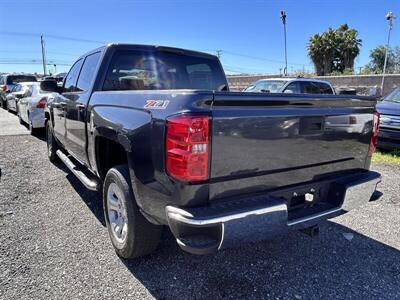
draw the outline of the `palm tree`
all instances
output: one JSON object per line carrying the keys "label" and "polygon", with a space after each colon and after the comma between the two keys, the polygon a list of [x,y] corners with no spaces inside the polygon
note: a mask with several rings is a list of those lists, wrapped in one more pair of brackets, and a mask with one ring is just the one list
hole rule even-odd
{"label": "palm tree", "polygon": [[315,34],[314,36],[310,38],[308,46],[308,52],[310,57],[314,64],[317,75],[319,75],[323,74],[324,68],[324,61],[323,38],[319,34]]}
{"label": "palm tree", "polygon": [[329,75],[333,70],[342,72],[346,69],[353,69],[355,59],[358,55],[360,51],[361,41],[358,37],[358,33],[355,29],[350,29],[347,24],[343,24],[337,29],[330,28],[325,32],[321,34],[316,34],[311,37],[307,46],[309,56],[314,64],[317,75]]}

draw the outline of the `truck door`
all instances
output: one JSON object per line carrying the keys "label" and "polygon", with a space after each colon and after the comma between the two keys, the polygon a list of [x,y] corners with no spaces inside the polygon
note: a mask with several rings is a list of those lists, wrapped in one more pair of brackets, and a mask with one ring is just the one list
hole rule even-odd
{"label": "truck door", "polygon": [[101,54],[101,52],[97,52],[87,56],[84,61],[80,72],[78,78],[75,90],[74,92],[67,95],[66,116],[66,147],[70,153],[74,155],[79,161],[85,164],[88,164],[87,153],[87,148],[86,139],[87,141],[86,128],[87,113],[86,109],[90,96]]}
{"label": "truck door", "polygon": [[63,88],[63,93],[55,96],[54,101],[52,106],[53,110],[53,117],[54,127],[53,129],[55,137],[66,147],[66,115],[67,103],[69,99],[74,95],[76,88],[77,79],[82,65],[83,60],[79,59],[72,67],[66,77]]}

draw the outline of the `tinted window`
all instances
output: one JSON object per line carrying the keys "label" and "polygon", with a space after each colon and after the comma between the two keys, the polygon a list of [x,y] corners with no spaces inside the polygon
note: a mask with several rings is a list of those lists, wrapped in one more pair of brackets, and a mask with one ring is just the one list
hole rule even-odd
{"label": "tinted window", "polygon": [[148,90],[171,89],[196,89],[219,90],[226,86],[227,83],[222,69],[217,59],[210,57],[188,55],[166,51],[157,51],[153,52],[147,51],[123,50],[115,52],[110,64],[102,90]]}
{"label": "tinted window", "polygon": [[332,88],[328,84],[320,82],[318,82],[316,83],[319,88],[321,94],[333,94]]}
{"label": "tinted window", "polygon": [[400,87],[397,88],[384,98],[383,101],[387,101],[396,102],[400,103]]}
{"label": "tinted window", "polygon": [[9,75],[11,76],[7,76],[7,84],[16,84],[22,82],[36,82],[37,80],[35,76],[23,75]]}
{"label": "tinted window", "polygon": [[259,81],[254,84],[253,84],[244,91],[249,92],[265,92],[276,93],[280,92],[281,89],[285,83],[285,81],[281,80],[261,80],[263,81]]}
{"label": "tinted window", "polygon": [[77,85],[77,91],[88,91],[93,81],[95,73],[100,57],[101,52],[97,52],[86,57],[83,66],[79,75],[79,77]]}
{"label": "tinted window", "polygon": [[12,92],[18,92],[22,90],[22,86],[18,84],[17,86],[16,84],[12,90]]}
{"label": "tinted window", "polygon": [[317,82],[302,82],[303,86],[303,93],[308,94],[331,94],[333,93],[332,90],[328,84]]}
{"label": "tinted window", "polygon": [[293,82],[291,83],[285,88],[284,92],[287,93],[293,93],[297,94],[301,93],[300,85],[299,82]]}
{"label": "tinted window", "polygon": [[64,86],[66,92],[72,92],[76,91],[76,84],[79,73],[82,63],[82,59],[80,59],[73,65],[69,72],[65,81]]}

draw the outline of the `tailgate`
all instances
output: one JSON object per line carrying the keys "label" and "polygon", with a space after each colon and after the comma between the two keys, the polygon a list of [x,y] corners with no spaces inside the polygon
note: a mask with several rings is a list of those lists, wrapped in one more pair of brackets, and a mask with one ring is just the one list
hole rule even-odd
{"label": "tailgate", "polygon": [[370,98],[351,96],[337,96],[270,94],[227,93],[215,93],[212,109],[212,152],[210,176],[210,199],[213,199],[265,190],[356,172],[366,167],[366,160],[371,136],[375,101]]}

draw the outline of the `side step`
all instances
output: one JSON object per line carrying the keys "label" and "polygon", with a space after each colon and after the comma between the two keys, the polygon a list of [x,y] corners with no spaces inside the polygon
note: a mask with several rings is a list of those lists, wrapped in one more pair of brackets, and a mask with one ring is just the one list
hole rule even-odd
{"label": "side step", "polygon": [[81,182],[86,188],[92,191],[98,191],[100,186],[100,185],[97,179],[93,178],[91,179],[74,164],[69,158],[69,157],[64,154],[61,150],[57,150],[56,153],[57,155],[61,160],[68,168]]}

